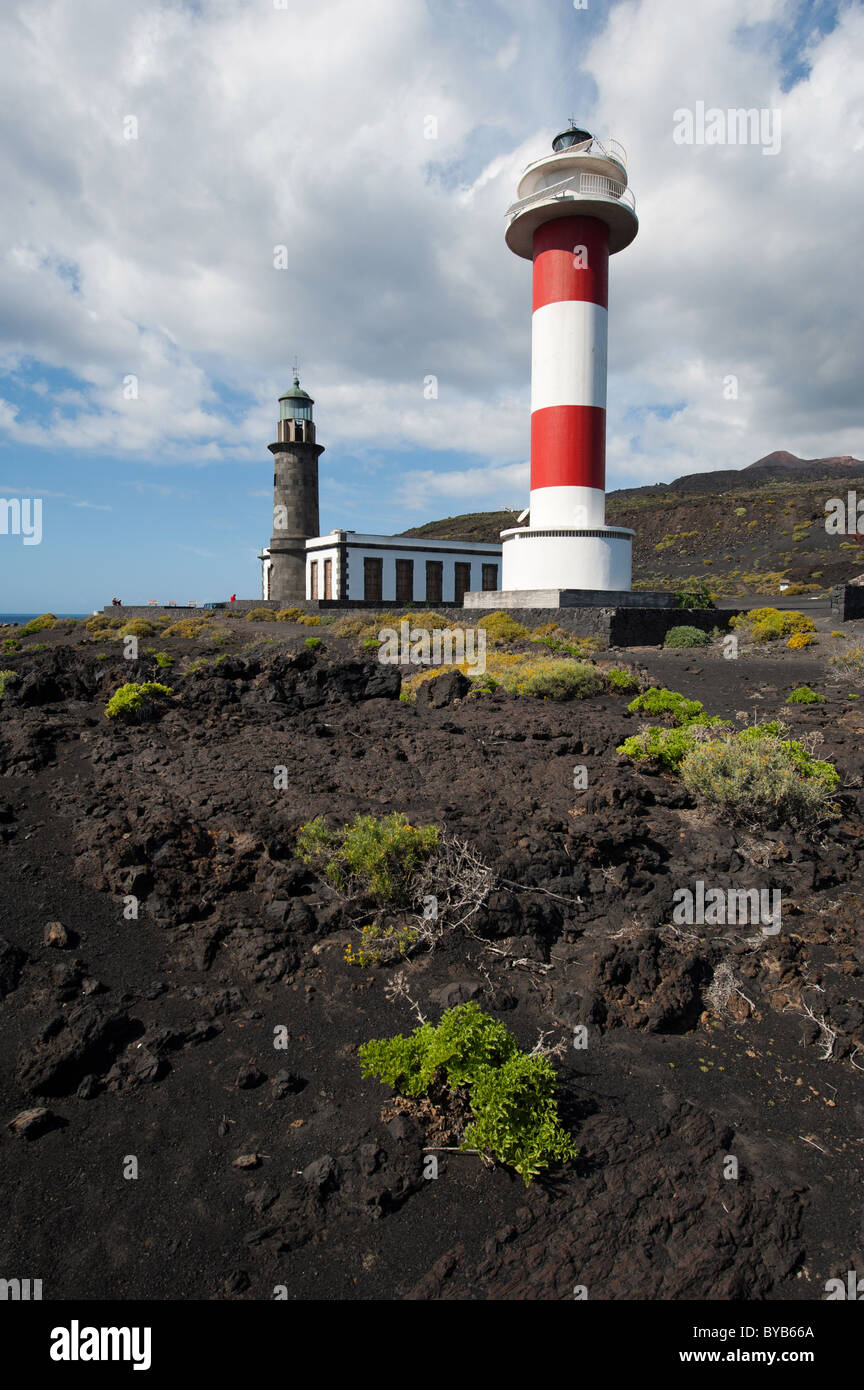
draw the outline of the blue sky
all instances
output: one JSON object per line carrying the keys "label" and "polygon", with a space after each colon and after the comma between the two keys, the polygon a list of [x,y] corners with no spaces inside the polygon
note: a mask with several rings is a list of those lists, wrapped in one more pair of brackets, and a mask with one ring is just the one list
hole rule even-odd
{"label": "blue sky", "polygon": [[[505,249],[502,220],[520,172],[570,117],[626,145],[641,234],[611,265],[608,487],[665,481],[683,473],[744,465],[774,448],[811,456],[863,453],[860,234],[864,204],[864,11],[860,4],[766,0],[628,0],[579,8],[565,0],[320,0],[315,4],[202,0],[194,5],[113,0],[23,0],[1,18],[3,233],[0,267],[0,497],[43,498],[43,543],[0,534],[0,611],[86,611],[111,599],[205,600],[258,593],[257,551],[268,540],[277,398],[299,357],[302,382],[315,399],[321,459],[321,525],[387,532],[465,511],[527,504],[531,269]],[[674,112],[697,105],[780,112],[783,140],[775,156],[756,146],[675,144]],[[273,264],[279,246],[287,247],[287,269]]]}

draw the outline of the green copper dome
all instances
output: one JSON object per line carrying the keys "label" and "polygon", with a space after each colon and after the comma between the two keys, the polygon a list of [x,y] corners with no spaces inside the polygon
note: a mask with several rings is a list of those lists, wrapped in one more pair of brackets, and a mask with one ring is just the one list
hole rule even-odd
{"label": "green copper dome", "polygon": [[282,400],[298,400],[307,401],[311,404],[315,403],[306,391],[300,388],[299,377],[294,375],[292,389],[284,393],[279,399]]}

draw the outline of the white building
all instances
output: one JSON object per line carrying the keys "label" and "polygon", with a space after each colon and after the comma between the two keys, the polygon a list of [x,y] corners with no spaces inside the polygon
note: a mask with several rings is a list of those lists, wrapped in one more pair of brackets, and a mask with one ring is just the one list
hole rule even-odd
{"label": "white building", "polygon": [[[500,588],[501,544],[365,534],[338,529],[327,535],[306,539],[306,600],[331,600],[337,602],[380,602],[461,605],[465,593],[472,590],[490,591]],[[262,595],[270,599],[270,559],[266,550],[262,556]]]}

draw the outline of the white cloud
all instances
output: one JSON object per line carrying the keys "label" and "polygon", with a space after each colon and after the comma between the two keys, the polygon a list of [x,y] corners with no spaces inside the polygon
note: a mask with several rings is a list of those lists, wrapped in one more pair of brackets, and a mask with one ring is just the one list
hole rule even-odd
{"label": "white cloud", "polygon": [[[521,501],[528,436],[530,268],[503,247],[503,216],[522,166],[544,149],[576,98],[579,118],[627,145],[642,227],[635,244],[611,263],[609,459],[620,480],[654,481],[701,469],[741,465],[778,446],[803,454],[860,453],[861,312],[860,229],[864,215],[864,10],[850,4],[829,37],[811,36],[809,78],[783,93],[777,43],[747,25],[789,25],[798,11],[789,0],[626,0],[595,16],[550,0],[423,3],[419,0],[324,0],[283,11],[226,0],[143,8],[132,0],[23,0],[0,19],[0,69],[7,98],[1,167],[7,251],[0,257],[1,359],[19,380],[27,362],[72,373],[83,385],[55,394],[39,379],[29,409],[0,399],[0,434],[21,447],[98,451],[156,465],[262,459],[295,351],[316,404],[320,440],[332,451],[426,447],[490,464],[400,478],[399,495],[406,508],[451,497],[473,510],[502,490]],[[697,103],[780,108],[784,143],[774,159],[753,148],[674,145],[673,111]],[[729,372],[740,378],[739,400],[724,401],[721,382]],[[273,247],[289,247],[290,269],[273,269]],[[423,379],[438,376],[438,400],[423,399]],[[123,398],[127,375],[138,377],[138,399]],[[123,119],[138,121],[138,139],[123,139]],[[428,115],[437,119],[438,138],[423,138]]]}
{"label": "white cloud", "polygon": [[443,472],[415,469],[409,470],[398,480],[393,500],[411,510],[423,510],[440,499],[460,503],[462,510],[509,508],[528,492],[529,466],[527,462],[508,465],[480,467]]}

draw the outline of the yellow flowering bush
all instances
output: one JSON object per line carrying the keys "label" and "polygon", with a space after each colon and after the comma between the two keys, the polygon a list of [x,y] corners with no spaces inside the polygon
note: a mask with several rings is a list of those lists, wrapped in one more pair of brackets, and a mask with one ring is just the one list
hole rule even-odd
{"label": "yellow flowering bush", "polygon": [[475,667],[464,661],[455,666],[425,667],[402,682],[402,699],[413,701],[420,685],[449,670],[458,669],[472,680],[472,692],[481,692],[502,688],[514,694],[553,699],[584,698],[603,689],[605,684],[603,673],[595,666],[569,658],[539,657],[531,653],[494,652],[487,655],[485,675],[471,675]]}
{"label": "yellow flowering bush", "polygon": [[815,624],[801,612],[793,610],[785,611],[767,607],[753,610],[731,617],[729,626],[739,630],[744,640],[760,643],[787,638],[797,634],[815,633]]}

